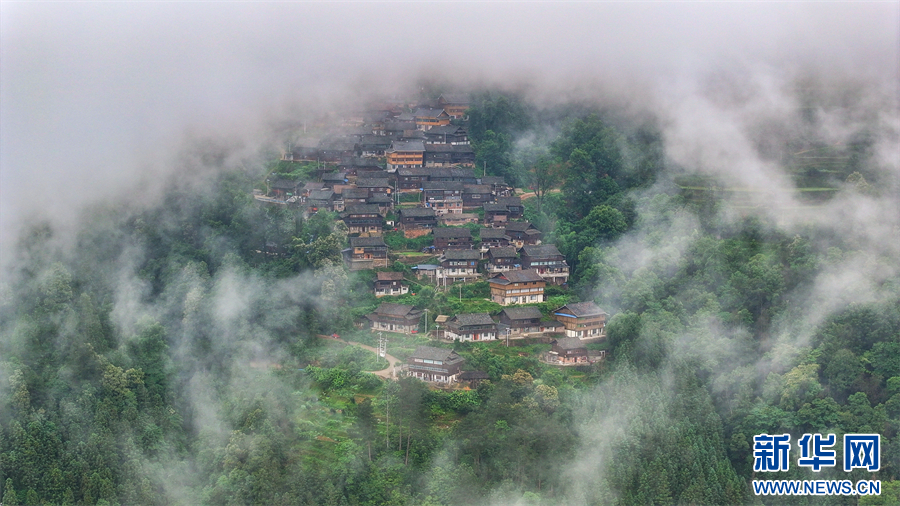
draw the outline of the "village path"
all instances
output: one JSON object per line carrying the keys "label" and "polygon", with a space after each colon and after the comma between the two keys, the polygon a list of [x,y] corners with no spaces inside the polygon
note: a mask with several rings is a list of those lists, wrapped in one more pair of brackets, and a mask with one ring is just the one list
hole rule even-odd
{"label": "village path", "polygon": [[[528,192],[518,195],[522,201],[524,200],[536,197],[536,193],[532,191],[533,192]],[[546,193],[559,193],[562,191],[559,189],[551,189]],[[516,188],[516,191],[524,191],[524,189],[520,188]]]}
{"label": "village path", "polygon": [[[387,379],[395,378],[395,365],[400,360],[391,355],[387,354],[385,356],[389,363],[388,367],[379,371],[371,371],[371,373]],[[335,340],[347,344],[357,346],[377,354],[378,350],[371,346],[356,342],[350,341],[346,341],[340,338],[332,337],[334,336],[319,335],[320,338]]]}

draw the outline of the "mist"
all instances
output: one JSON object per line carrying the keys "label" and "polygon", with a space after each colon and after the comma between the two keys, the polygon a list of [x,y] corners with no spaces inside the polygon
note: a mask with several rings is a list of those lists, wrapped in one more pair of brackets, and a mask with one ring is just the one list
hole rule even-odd
{"label": "mist", "polygon": [[[205,182],[227,172],[252,172],[298,136],[296,126],[363,108],[368,100],[397,96],[415,102],[424,83],[437,83],[445,90],[501,89],[516,93],[545,111],[571,103],[614,111],[621,117],[652,117],[664,135],[666,163],[675,172],[699,172],[725,184],[769,191],[748,193],[747,209],[723,209],[715,226],[725,230],[753,215],[766,231],[790,236],[817,229],[841,238],[844,263],[826,267],[813,284],[791,293],[796,319],[772,323],[765,357],[745,357],[747,335],[712,317],[671,337],[678,344],[662,369],[675,370],[687,356],[703,353],[716,397],[740,377],[762,383],[771,373],[783,374],[822,321],[851,304],[882,300],[900,274],[900,29],[900,3],[593,3],[545,2],[409,3],[43,3],[3,2],[0,6],[0,294],[4,306],[16,305],[7,288],[35,256],[74,262],[93,238],[114,263],[90,266],[111,290],[111,323],[128,344],[149,317],[184,335],[171,353],[187,396],[176,400],[205,438],[229,441],[229,414],[216,405],[221,392],[263,396],[273,409],[288,410],[285,399],[306,387],[278,381],[242,366],[251,360],[288,361],[290,345],[280,332],[311,306],[326,314],[330,306],[316,298],[327,271],[308,272],[271,287],[226,257],[211,280],[195,265],[173,267],[162,291],[146,302],[155,289],[134,268],[148,255],[147,244],[117,243],[115,237],[90,237],[90,224],[109,231],[147,210],[159,209],[160,228],[173,233],[191,205],[169,207],[169,191],[206,193]],[[639,372],[628,371],[601,386],[576,409],[579,430],[589,446],[564,473],[578,484],[609,472],[614,449],[645,414],[649,402],[628,402],[630,398],[657,399],[660,418],[676,408],[676,386],[657,387]],[[810,214],[791,211],[800,206],[785,161],[800,150],[784,141],[791,136],[841,147],[863,133],[871,140],[870,192],[845,191]],[[709,225],[683,213],[670,219],[667,242],[635,232],[618,239],[606,262],[622,276],[599,283],[594,292],[612,315],[623,303],[619,294],[635,276],[672,274],[688,260],[695,231]],[[172,487],[164,492],[172,502],[196,502],[191,465],[167,469],[146,464],[145,473],[165,473]],[[53,238],[26,252],[16,244],[24,229],[39,222],[49,223]],[[640,219],[656,219],[653,197],[672,182],[667,178],[636,196]],[[516,138],[520,149],[545,149],[555,130],[551,128]],[[614,499],[609,490],[577,487],[567,496],[575,503]],[[0,394],[16,386],[0,359]],[[25,325],[6,335],[8,349],[18,349]],[[33,289],[42,291],[55,271],[47,269]]]}

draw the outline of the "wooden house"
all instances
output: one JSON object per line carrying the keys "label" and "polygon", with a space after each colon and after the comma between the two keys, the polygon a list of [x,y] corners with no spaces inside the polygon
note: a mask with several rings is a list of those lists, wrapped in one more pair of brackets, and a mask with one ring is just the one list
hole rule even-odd
{"label": "wooden house", "polygon": [[544,290],[547,282],[534,270],[513,270],[494,275],[489,280],[492,301],[504,306],[514,304],[539,303],[544,301]]}
{"label": "wooden house", "polygon": [[486,254],[490,248],[510,246],[510,237],[506,233],[505,229],[501,228],[480,228],[481,252]]}
{"label": "wooden house", "polygon": [[382,303],[374,312],[369,314],[366,318],[371,322],[371,331],[383,331],[409,334],[417,332],[419,323],[422,319],[423,311],[415,308],[410,305],[387,303]]}
{"label": "wooden house", "polygon": [[464,188],[463,183],[457,182],[433,181],[427,181],[422,183],[423,193],[423,199],[425,207],[433,208],[438,215],[450,213],[462,213],[463,209],[462,193]]}
{"label": "wooden house", "polygon": [[515,247],[511,246],[505,247],[497,247],[489,248],[487,254],[487,263],[484,267],[488,273],[495,273],[521,269],[522,264],[517,251]]}
{"label": "wooden house", "polygon": [[542,233],[533,225],[526,221],[520,222],[507,222],[504,227],[506,233],[510,238],[511,243],[520,248],[529,245],[536,245],[541,243]]}
{"label": "wooden house", "polygon": [[391,172],[401,168],[406,168],[419,167],[423,166],[423,158],[425,150],[424,142],[420,140],[394,140],[386,153],[387,170]]}
{"label": "wooden house", "polygon": [[550,361],[565,364],[589,364],[588,351],[583,343],[578,338],[570,337],[565,337],[552,341],[552,348],[549,353]]}
{"label": "wooden house", "polygon": [[290,197],[300,195],[300,190],[301,186],[299,182],[289,179],[279,178],[269,181],[268,182],[269,196],[277,199],[284,200]]}
{"label": "wooden house", "polygon": [[500,197],[496,199],[497,203],[505,205],[509,212],[509,219],[515,220],[523,218],[524,214],[524,206],[521,201],[521,197]]}
{"label": "wooden house", "polygon": [[325,189],[321,190],[312,190],[306,200],[306,205],[310,212],[313,213],[320,211],[333,211],[335,208],[335,203],[339,198],[338,194],[331,189]]}
{"label": "wooden house", "polygon": [[465,114],[470,105],[470,100],[468,96],[464,94],[452,93],[442,94],[438,99],[437,104],[452,118],[456,118],[458,119],[465,118]]}
{"label": "wooden house", "polygon": [[408,293],[409,289],[408,285],[403,282],[404,277],[402,272],[377,272],[375,282],[375,297],[402,295]]}
{"label": "wooden house", "polygon": [[342,190],[341,195],[345,208],[358,204],[365,204],[369,196],[369,192],[364,188],[360,188],[350,187]]}
{"label": "wooden house", "polygon": [[471,281],[481,277],[478,271],[478,264],[480,257],[480,252],[475,250],[453,249],[447,249],[440,258],[441,269],[437,272],[437,282],[446,284],[450,283]]}
{"label": "wooden house", "polygon": [[474,166],[475,156],[473,148],[467,144],[454,145],[446,144],[424,144],[423,164],[427,167],[450,167],[458,165],[471,167]]}
{"label": "wooden house", "polygon": [[513,192],[513,187],[506,183],[505,179],[501,176],[483,176],[480,181],[480,184],[488,185],[491,186],[491,192],[495,199],[499,198],[512,196]]}
{"label": "wooden house", "polygon": [[425,108],[423,107],[416,110],[413,115],[417,128],[421,130],[426,130],[438,126],[445,126],[450,124],[450,115],[442,108]]}
{"label": "wooden house", "polygon": [[428,181],[432,170],[421,167],[413,167],[409,168],[399,168],[396,172],[396,178],[398,191],[405,192],[421,191],[422,187],[422,183]]}
{"label": "wooden house", "polygon": [[382,237],[352,237],[350,240],[350,248],[344,251],[345,260],[348,264],[351,271],[370,269],[381,267],[387,267],[388,263],[388,248]]}
{"label": "wooden house", "polygon": [[463,341],[478,341],[495,340],[497,337],[497,326],[488,313],[473,313],[471,314],[459,314],[450,319],[446,324],[444,335],[447,339]]}
{"label": "wooden house", "polygon": [[561,322],[565,326],[565,336],[582,339],[599,338],[603,336],[603,332],[608,315],[593,302],[583,302],[579,303],[571,303],[561,307],[553,312],[554,318]]}
{"label": "wooden house", "polygon": [[471,249],[473,245],[473,238],[470,230],[466,228],[449,227],[447,228],[436,228],[433,230],[434,242],[434,246],[437,251],[444,251],[450,249]]}
{"label": "wooden house", "polygon": [[322,178],[322,182],[326,188],[334,189],[336,185],[342,185],[348,183],[347,174],[345,171],[336,171],[323,174]]}
{"label": "wooden house", "polygon": [[484,221],[485,225],[495,227],[503,227],[509,220],[509,211],[506,205],[497,203],[488,202],[483,204],[484,214]]}
{"label": "wooden house", "polygon": [[457,145],[468,145],[469,141],[466,129],[463,127],[455,125],[449,125],[445,126],[437,126],[432,128],[425,132],[425,144],[432,144]]}
{"label": "wooden house", "polygon": [[534,269],[551,284],[558,285],[566,284],[569,276],[569,267],[564,257],[559,251],[555,245],[550,244],[548,245],[524,245],[520,251],[523,269]]}
{"label": "wooden house", "polygon": [[367,191],[369,196],[379,194],[390,195],[393,190],[389,177],[359,177],[356,182],[356,187],[359,189],[364,189]]}
{"label": "wooden house", "polygon": [[541,321],[543,316],[540,310],[535,306],[514,306],[502,310],[499,319],[499,323],[509,328],[511,336],[521,336],[526,334],[543,332],[544,328]]}
{"label": "wooden house", "polygon": [[477,185],[465,184],[463,190],[463,209],[476,209],[482,207],[485,202],[490,202],[493,198],[491,191],[491,187],[488,185]]}
{"label": "wooden house", "polygon": [[374,204],[355,204],[346,207],[344,212],[340,216],[347,226],[350,234],[356,234],[381,235],[384,225],[384,219],[380,212],[379,206]]}
{"label": "wooden house", "polygon": [[406,230],[431,229],[437,225],[437,219],[434,209],[428,208],[402,208],[397,210],[399,224],[399,228]]}
{"label": "wooden house", "polygon": [[457,381],[462,366],[466,361],[452,350],[427,346],[418,346],[408,359],[407,364],[408,374],[421,380],[442,383],[452,383]]}

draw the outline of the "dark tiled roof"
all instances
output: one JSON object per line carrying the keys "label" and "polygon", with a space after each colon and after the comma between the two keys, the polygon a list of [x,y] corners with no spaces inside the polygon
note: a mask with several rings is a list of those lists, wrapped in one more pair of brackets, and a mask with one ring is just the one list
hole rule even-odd
{"label": "dark tiled roof", "polygon": [[558,348],[566,350],[573,350],[586,348],[584,344],[579,338],[575,337],[566,337],[564,338],[560,338],[556,340],[555,344]]}
{"label": "dark tiled roof", "polygon": [[[425,150],[425,145],[423,141],[419,140],[407,140],[403,141],[395,141],[391,144],[390,151],[422,152],[426,151]],[[415,128],[414,123],[413,124],[413,128]]]}
{"label": "dark tiled roof", "polygon": [[501,176],[483,176],[481,179],[482,184],[491,185],[506,185],[505,178]]}
{"label": "dark tiled roof", "polygon": [[507,236],[505,228],[484,228],[479,231],[481,240],[483,241],[495,239],[509,239],[509,236]]}
{"label": "dark tiled roof", "polygon": [[470,194],[473,193],[491,193],[491,189],[490,185],[474,185],[468,184],[464,186],[464,193]]}
{"label": "dark tiled roof", "polygon": [[344,199],[364,199],[368,197],[368,191],[363,188],[344,188],[341,194]]}
{"label": "dark tiled roof", "polygon": [[460,126],[454,125],[441,125],[437,126],[434,126],[425,133],[430,136],[433,134],[436,135],[442,135],[446,134],[448,135],[461,134],[465,134],[466,132],[464,128]]}
{"label": "dark tiled roof", "polygon": [[388,195],[379,193],[367,198],[366,202],[369,204],[382,204],[389,203],[393,202],[392,198]]}
{"label": "dark tiled roof", "polygon": [[492,278],[491,281],[495,281],[503,284],[519,282],[528,282],[543,281],[543,278],[533,269],[526,270],[515,270],[506,272]]}
{"label": "dark tiled roof", "polygon": [[413,312],[414,306],[401,304],[389,303],[383,303],[375,310],[375,314],[393,316],[405,316]]}
{"label": "dark tiled roof", "polygon": [[517,257],[517,251],[515,247],[511,246],[507,247],[493,247],[489,248],[488,252],[488,256],[492,258],[508,258]]}
{"label": "dark tiled roof", "polygon": [[491,325],[495,324],[492,318],[486,313],[473,313],[471,314],[460,314],[455,316],[452,321],[454,321],[462,326],[483,325]]}
{"label": "dark tiled roof", "polygon": [[391,186],[390,182],[388,178],[359,178],[356,183],[357,188],[375,188],[386,187],[390,188]]}
{"label": "dark tiled roof", "polygon": [[417,208],[403,208],[396,211],[403,217],[411,217],[436,216],[435,212],[433,208]]}
{"label": "dark tiled roof", "polygon": [[334,172],[323,174],[322,178],[323,182],[326,181],[344,181],[346,178],[346,172],[341,171],[339,172]]}
{"label": "dark tiled roof", "polygon": [[507,308],[502,311],[512,320],[522,320],[539,319],[543,316],[540,310],[534,306],[516,306]]}
{"label": "dark tiled roof", "polygon": [[403,272],[377,272],[377,281],[399,281],[403,279]]}
{"label": "dark tiled roof", "polygon": [[492,203],[486,203],[482,205],[485,212],[508,212],[508,208],[505,204]]}
{"label": "dark tiled roof", "polygon": [[382,237],[354,237],[350,239],[350,243],[351,247],[387,247]]}
{"label": "dark tiled roof", "polygon": [[520,197],[502,197],[497,199],[497,202],[509,206],[513,205],[517,206],[521,206],[522,204]]}
{"label": "dark tiled roof", "polygon": [[[471,145],[463,144],[425,144],[425,152],[458,153],[475,153]],[[472,177],[471,171],[466,177]]]}
{"label": "dark tiled roof", "polygon": [[480,252],[476,250],[447,250],[442,257],[446,260],[480,260]]}
{"label": "dark tiled roof", "polygon": [[461,105],[463,104],[467,105],[471,102],[468,95],[463,93],[445,93],[440,95],[439,99],[443,99],[444,102],[450,104],[457,104]]}
{"label": "dark tiled roof", "polygon": [[299,182],[294,180],[284,179],[279,178],[271,182],[270,185],[271,188],[284,189],[295,189],[299,186]]}
{"label": "dark tiled roof", "polygon": [[446,228],[437,228],[433,230],[434,237],[443,238],[454,238],[467,237],[471,238],[471,231],[467,228],[462,228],[448,227]]}
{"label": "dark tiled roof", "polygon": [[346,207],[344,215],[367,214],[378,214],[380,210],[378,206],[373,204],[354,204]]}
{"label": "dark tiled roof", "polygon": [[401,176],[426,176],[431,174],[432,170],[422,167],[414,167],[412,168],[401,168],[397,170],[397,174]]}
{"label": "dark tiled roof", "polygon": [[447,181],[423,181],[420,187],[426,190],[455,190],[462,191],[464,188],[464,184],[461,182]]}
{"label": "dark tiled roof", "polygon": [[515,222],[511,221],[506,224],[505,228],[510,231],[520,232],[524,232],[531,229],[536,229],[531,223],[526,221],[522,222]]}
{"label": "dark tiled roof", "polygon": [[522,248],[524,254],[531,258],[544,258],[554,256],[561,256],[561,254],[556,246],[552,244],[547,244],[545,245],[527,245]]}
{"label": "dark tiled roof", "polygon": [[459,374],[459,379],[462,381],[485,380],[489,379],[490,377],[488,374],[482,371],[464,371]]}
{"label": "dark tiled roof", "polygon": [[607,314],[602,309],[593,302],[587,301],[589,302],[571,303],[566,305],[554,311],[554,313],[563,312],[568,312],[578,317],[595,316],[603,314]]}
{"label": "dark tiled roof", "polygon": [[449,349],[426,346],[418,346],[410,358],[417,358],[433,360],[438,360],[445,363],[459,361],[463,359],[454,351]]}
{"label": "dark tiled roof", "polygon": [[329,189],[325,190],[312,190],[309,195],[309,199],[314,200],[331,200],[335,192],[332,190]]}

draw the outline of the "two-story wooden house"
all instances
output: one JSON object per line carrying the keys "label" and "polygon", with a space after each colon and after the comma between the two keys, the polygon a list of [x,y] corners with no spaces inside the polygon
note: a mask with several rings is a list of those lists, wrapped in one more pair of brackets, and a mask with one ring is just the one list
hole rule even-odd
{"label": "two-story wooden house", "polygon": [[447,94],[443,94],[439,97],[437,102],[439,107],[443,108],[450,117],[459,119],[464,118],[466,112],[470,106],[470,100],[468,96],[464,94],[454,93],[449,93]]}
{"label": "two-story wooden house", "polygon": [[464,187],[463,183],[457,182],[427,181],[422,183],[423,193],[423,200],[425,207],[433,208],[438,215],[450,213],[463,213],[463,204],[462,195]]}
{"label": "two-story wooden house", "polygon": [[487,202],[482,205],[484,212],[484,221],[485,225],[493,227],[503,227],[509,220],[509,211],[506,205],[493,202]]}
{"label": "two-story wooden house", "polygon": [[523,218],[524,214],[524,206],[521,201],[521,197],[499,197],[496,199],[497,203],[505,205],[509,212],[509,219],[514,220]]}
{"label": "two-story wooden house", "polygon": [[503,247],[488,248],[487,256],[487,262],[484,269],[491,274],[513,270],[518,270],[522,268],[521,260],[515,247],[509,246]]}
{"label": "two-story wooden house", "polygon": [[387,195],[391,195],[393,191],[392,185],[390,179],[387,177],[359,177],[356,182],[356,187],[359,189],[365,189],[368,193],[369,196],[378,194]]}
{"label": "two-story wooden house", "polygon": [[405,168],[420,167],[424,165],[423,159],[425,150],[424,142],[420,140],[394,140],[390,148],[385,152],[386,156],[387,169],[390,173],[401,168]]}
{"label": "two-story wooden house", "polygon": [[370,269],[381,267],[387,267],[388,263],[388,247],[385,243],[382,237],[350,237],[350,248],[344,250],[345,261],[351,271]]}
{"label": "two-story wooden house", "polygon": [[377,272],[375,282],[375,297],[402,295],[408,293],[409,289],[408,285],[403,282],[404,277],[402,272]]}
{"label": "two-story wooden house", "polygon": [[497,337],[497,326],[488,313],[471,313],[469,314],[459,314],[450,319],[446,324],[446,328],[444,333],[444,337],[452,340],[467,341],[480,341],[495,340]]}
{"label": "two-story wooden house", "polygon": [[463,191],[463,209],[476,209],[482,207],[484,203],[492,200],[493,198],[491,191],[491,187],[488,185],[477,185],[465,184]]}
{"label": "two-story wooden house", "polygon": [[504,306],[514,304],[539,303],[544,301],[544,290],[547,282],[534,270],[513,270],[494,275],[489,280],[492,301]]}
{"label": "two-story wooden house", "polygon": [[561,307],[553,312],[554,318],[561,322],[565,327],[565,332],[566,336],[582,339],[589,339],[602,337],[608,315],[593,302],[583,302],[579,303],[571,303]]}
{"label": "two-story wooden house", "polygon": [[406,230],[430,229],[435,227],[437,223],[437,218],[434,209],[430,208],[401,208],[397,210],[399,224],[399,228]]}
{"label": "two-story wooden house", "polygon": [[308,197],[306,200],[306,205],[310,212],[313,213],[320,211],[333,211],[335,208],[335,203],[340,199],[338,194],[331,189],[311,190]]}
{"label": "two-story wooden house", "polygon": [[559,251],[555,245],[526,245],[521,248],[520,253],[523,268],[528,269],[534,269],[551,284],[557,285],[561,285],[566,283],[569,276],[569,267],[564,257]]}
{"label": "two-story wooden house", "polygon": [[457,381],[463,364],[465,360],[452,350],[427,346],[418,346],[408,359],[407,364],[408,374],[421,380],[440,383],[453,383]]}
{"label": "two-story wooden house", "polygon": [[396,172],[396,178],[398,191],[405,192],[421,191],[423,183],[429,180],[432,170],[422,167],[412,167],[410,168],[399,168]]}
{"label": "two-story wooden house", "polygon": [[455,249],[449,249],[444,252],[440,258],[441,269],[437,273],[437,280],[438,284],[446,284],[458,282],[465,282],[472,281],[481,277],[478,271],[478,264],[480,257],[480,252],[475,250]]}
{"label": "two-story wooden house", "polygon": [[334,172],[330,172],[323,174],[322,178],[322,182],[325,187],[334,189],[336,185],[340,185],[347,184],[348,180],[347,175],[345,171],[336,171]]}
{"label": "two-story wooden house", "polygon": [[527,334],[543,332],[544,326],[541,321],[543,316],[540,310],[535,306],[514,306],[503,309],[499,318],[499,323],[510,329],[510,336],[517,337]]}
{"label": "two-story wooden house", "polygon": [[299,195],[301,186],[299,181],[281,178],[278,178],[267,182],[269,191],[268,196],[285,201],[288,197]]}
{"label": "two-story wooden house", "polygon": [[414,114],[414,118],[416,125],[419,130],[428,130],[431,128],[438,126],[445,126],[450,124],[450,117],[444,109],[440,108],[431,108],[423,107],[416,110]]}
{"label": "two-story wooden house", "polygon": [[510,237],[506,233],[505,229],[501,228],[483,228],[479,230],[481,243],[481,252],[485,254],[489,251],[490,248],[510,246]]}
{"label": "two-story wooden house", "polygon": [[426,167],[450,167],[458,165],[470,167],[474,166],[475,156],[473,148],[467,144],[454,145],[446,144],[425,144],[425,150],[423,156],[423,162]]}
{"label": "two-story wooden house", "polygon": [[423,311],[409,305],[389,303],[383,303],[373,312],[365,317],[371,322],[371,331],[383,331],[409,334],[417,332],[419,323],[422,319]]}
{"label": "two-story wooden house", "polygon": [[470,230],[466,228],[447,227],[449,228],[435,228],[433,231],[435,249],[442,252],[451,249],[472,249],[473,243],[472,235]]}
{"label": "two-story wooden house", "polygon": [[350,234],[356,234],[381,235],[384,225],[384,219],[380,212],[379,206],[375,204],[355,204],[346,207],[344,212],[341,214],[341,218],[347,226]]}
{"label": "two-story wooden house", "polygon": [[479,184],[490,185],[492,193],[495,199],[497,198],[512,196],[513,192],[513,187],[506,183],[505,178],[501,176],[483,176]]}
{"label": "two-story wooden house", "polygon": [[453,125],[437,126],[432,128],[425,132],[425,144],[431,144],[460,145],[468,145],[469,141],[466,129],[464,127]]}
{"label": "two-story wooden house", "polygon": [[520,248],[526,245],[535,245],[541,243],[542,233],[533,225],[526,221],[520,221],[516,222],[509,222],[505,224],[504,229],[506,233],[510,238],[511,243]]}
{"label": "two-story wooden house", "polygon": [[588,351],[580,339],[573,337],[565,337],[552,341],[552,348],[549,353],[550,361],[565,364],[585,364],[589,363]]}
{"label": "two-story wooden house", "polygon": [[344,202],[345,208],[359,204],[365,204],[369,196],[369,192],[364,188],[358,188],[353,187],[349,188],[344,188],[341,192],[341,197]]}

